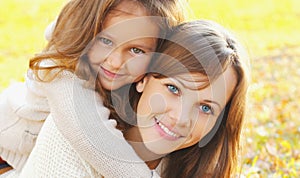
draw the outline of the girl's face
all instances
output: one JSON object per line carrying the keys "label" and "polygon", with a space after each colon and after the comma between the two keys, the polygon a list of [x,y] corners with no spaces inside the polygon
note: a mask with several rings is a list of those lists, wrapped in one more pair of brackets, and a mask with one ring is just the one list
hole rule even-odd
{"label": "girl's face", "polygon": [[100,34],[97,35],[96,40],[92,47],[88,53],[89,61],[94,70],[98,72],[98,77],[103,87],[108,90],[114,90],[126,84],[139,80],[145,72],[151,58],[151,52],[154,52],[156,47],[159,30],[158,26],[149,17],[145,8],[133,1],[124,0],[109,12],[102,25],[103,29]]}
{"label": "girl's face", "polygon": [[175,78],[167,78],[157,79],[151,76],[148,76],[142,81],[137,84],[137,91],[142,93],[137,109],[137,120],[138,128],[145,146],[152,152],[158,154],[167,154],[171,152],[191,146],[199,142],[214,126],[219,115],[230,98],[236,84],[236,78],[235,73],[232,67],[230,67],[215,81],[209,86],[200,90],[196,88],[204,83],[192,81],[203,81],[206,77],[200,74],[184,74],[180,75]]}

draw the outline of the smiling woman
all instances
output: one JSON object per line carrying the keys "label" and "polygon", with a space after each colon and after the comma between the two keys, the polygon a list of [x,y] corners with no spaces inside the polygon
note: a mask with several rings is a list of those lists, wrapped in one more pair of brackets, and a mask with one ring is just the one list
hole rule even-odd
{"label": "smiling woman", "polygon": [[[250,92],[250,98],[253,103],[253,107],[248,107],[251,111],[247,117],[248,122],[246,131],[247,141],[245,151],[246,155],[242,157],[244,163],[242,172],[245,177],[255,174],[264,177],[272,175],[295,177],[300,169],[300,157],[296,153],[300,153],[299,136],[299,111],[300,96],[296,86],[300,86],[299,71],[300,65],[299,48],[292,48],[300,45],[299,24],[299,11],[300,1],[291,0],[285,1],[273,0],[271,4],[269,0],[238,1],[230,1],[216,0],[212,1],[200,0],[188,0],[197,17],[212,19],[217,21],[237,32],[253,53],[251,57],[255,61],[251,64],[253,68],[252,75],[254,86]],[[0,92],[13,81],[23,81],[25,72],[28,66],[28,59],[41,49],[44,43],[43,34],[46,25],[56,17],[62,5],[70,0],[31,0],[30,2],[22,0],[12,0],[8,1],[2,0],[0,4],[1,8],[0,12],[1,16],[0,31],[1,37],[0,50]],[[279,150],[277,156],[271,155],[266,152],[260,152],[269,143]],[[266,140],[266,137],[260,135],[260,130],[273,136],[271,140]],[[278,166],[278,159],[282,169],[278,170],[269,169]],[[280,143],[287,143],[283,148]],[[280,83],[274,83],[274,78]],[[288,75],[290,80],[285,80]]]}
{"label": "smiling woman", "polygon": [[[160,51],[150,63],[148,73],[140,82],[131,86],[130,95],[131,105],[136,112],[137,124],[125,131],[124,135],[139,155],[150,167],[160,169],[161,177],[232,177],[235,171],[239,140],[245,109],[245,100],[248,83],[247,60],[242,54],[242,48],[232,36],[224,28],[213,22],[204,20],[199,20],[185,23],[175,28],[163,45]],[[120,91],[119,95],[124,96],[126,91]]]}
{"label": "smiling woman", "polygon": [[199,74],[183,74],[179,75],[174,78],[164,78],[160,79],[149,76],[145,77],[143,81],[138,83],[137,88],[138,92],[143,92],[139,102],[137,110],[137,120],[140,132],[147,148],[151,151],[157,154],[167,154],[173,151],[189,147],[199,142],[214,126],[218,117],[229,100],[236,84],[236,76],[233,68],[230,67],[219,77],[212,83],[209,86],[202,89],[195,89],[198,82],[207,80],[206,76]]}

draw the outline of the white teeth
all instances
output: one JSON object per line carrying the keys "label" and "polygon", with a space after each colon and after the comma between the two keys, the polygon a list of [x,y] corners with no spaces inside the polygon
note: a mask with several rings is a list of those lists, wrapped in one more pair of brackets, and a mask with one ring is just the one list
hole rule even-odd
{"label": "white teeth", "polygon": [[177,138],[181,137],[179,135],[171,131],[165,126],[157,120],[156,121],[157,123],[161,128],[164,132],[173,137]]}

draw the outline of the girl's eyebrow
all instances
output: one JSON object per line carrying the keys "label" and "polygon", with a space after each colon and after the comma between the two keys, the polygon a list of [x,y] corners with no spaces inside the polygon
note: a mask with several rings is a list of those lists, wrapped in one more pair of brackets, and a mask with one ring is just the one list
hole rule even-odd
{"label": "girl's eyebrow", "polygon": [[113,35],[112,35],[106,31],[105,30],[105,29],[99,34],[102,35],[108,38],[113,40],[114,39]]}
{"label": "girl's eyebrow", "polygon": [[[149,43],[142,42],[144,43],[140,44],[137,42],[132,42],[132,44],[130,45],[140,48],[142,48],[149,51],[154,51],[156,47],[153,47],[149,45],[146,45]],[[118,40],[115,40],[114,36],[104,30],[104,31],[100,33],[100,36],[104,36],[104,37],[108,38],[116,43],[118,43]],[[135,40],[142,40],[146,38],[135,38],[137,39],[132,39]],[[121,44],[124,44],[128,43],[132,40],[130,40],[124,43]]]}
{"label": "girl's eyebrow", "polygon": [[[151,46],[146,44],[147,43],[139,44],[138,44],[134,42],[131,44],[137,47],[145,49],[150,51],[154,51],[155,50],[155,46],[153,49],[153,47],[149,47]],[[108,32],[104,30],[104,31],[99,34],[107,38],[109,38],[109,39],[114,41],[117,42],[114,37],[114,36],[109,33]],[[135,38],[137,39],[132,39],[135,40],[141,40],[146,38]],[[125,44],[127,43],[130,42],[130,40],[124,43]]]}
{"label": "girl's eyebrow", "polygon": [[136,47],[144,49],[150,51],[154,51],[155,49],[156,48],[149,45],[143,44],[138,44],[134,42],[131,44],[131,45]]}

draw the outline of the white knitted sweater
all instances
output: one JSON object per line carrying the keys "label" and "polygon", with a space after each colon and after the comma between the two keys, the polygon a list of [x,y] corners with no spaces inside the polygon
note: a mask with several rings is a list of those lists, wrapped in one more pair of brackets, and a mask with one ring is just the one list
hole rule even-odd
{"label": "white knitted sweater", "polygon": [[[49,105],[51,114],[47,119],[45,126],[40,134],[38,141],[24,168],[21,173],[22,177],[60,177],[63,175],[70,175],[68,177],[84,177],[88,175],[88,177],[98,177],[100,174],[105,177],[152,177],[155,172],[151,171],[147,166],[136,154],[132,148],[123,137],[121,132],[114,127],[114,123],[108,120],[109,112],[102,104],[101,100],[92,89],[88,89],[84,87],[84,81],[80,80],[71,72],[64,71],[54,81],[47,83],[38,82],[30,78],[35,89],[39,91],[39,97],[43,96]],[[56,166],[60,165],[60,169]]]}
{"label": "white knitted sweater", "polygon": [[[35,143],[36,138],[41,128],[44,121],[49,114],[50,110],[49,106],[45,97],[36,88],[33,81],[29,80],[28,82],[24,83],[15,83],[10,86],[1,93],[0,98],[0,156],[10,164],[14,169],[19,170],[22,168],[28,157]],[[27,88],[26,83],[28,86]]]}

